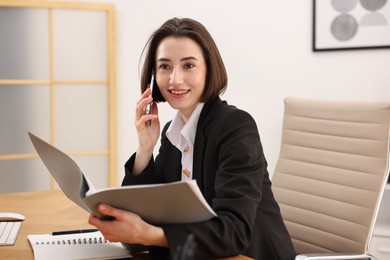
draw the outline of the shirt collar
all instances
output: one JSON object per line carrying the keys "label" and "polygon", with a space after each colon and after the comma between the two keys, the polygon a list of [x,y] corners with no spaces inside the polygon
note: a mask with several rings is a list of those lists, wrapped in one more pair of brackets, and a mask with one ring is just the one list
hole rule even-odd
{"label": "shirt collar", "polygon": [[182,150],[184,144],[193,146],[195,140],[196,130],[197,124],[202,110],[205,103],[199,103],[192,113],[190,117],[187,122],[184,122],[178,110],[168,129],[166,135],[170,142],[174,145],[180,150]]}

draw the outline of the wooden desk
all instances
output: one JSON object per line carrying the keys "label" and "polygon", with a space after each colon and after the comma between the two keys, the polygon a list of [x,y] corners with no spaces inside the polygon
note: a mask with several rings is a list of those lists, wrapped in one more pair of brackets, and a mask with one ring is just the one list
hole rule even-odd
{"label": "wooden desk", "polygon": [[[15,212],[23,214],[26,218],[23,222],[19,235],[14,246],[5,246],[0,248],[0,259],[4,260],[17,259],[25,259],[23,260],[33,259],[33,252],[27,239],[27,234],[43,234],[55,231],[92,228],[95,228],[88,224],[88,220],[89,214],[71,201],[64,195],[62,191],[59,190],[55,191],[33,192],[20,193],[0,194],[0,212]],[[238,257],[223,258],[227,260],[245,260],[252,259],[244,256],[236,256]],[[134,259],[149,259],[147,255],[143,254],[137,254]]]}
{"label": "wooden desk", "polygon": [[44,192],[34,192],[3,194],[0,195],[0,212],[15,212],[23,214],[26,218],[23,222],[19,235],[14,246],[1,247],[1,259],[33,259],[33,253],[27,238],[27,234],[40,234],[49,233],[53,231],[92,228],[88,223],[88,213],[72,202],[64,195],[62,191],[48,191]]}

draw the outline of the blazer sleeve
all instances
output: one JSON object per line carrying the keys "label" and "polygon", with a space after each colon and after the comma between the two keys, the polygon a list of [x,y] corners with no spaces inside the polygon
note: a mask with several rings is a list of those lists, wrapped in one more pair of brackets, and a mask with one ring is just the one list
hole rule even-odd
{"label": "blazer sleeve", "polygon": [[156,164],[153,155],[150,159],[148,166],[138,175],[134,175],[132,172],[133,166],[135,161],[136,153],[131,156],[125,164],[125,176],[122,182],[122,186],[128,185],[145,184],[162,183],[167,182],[164,177],[164,169],[159,162],[164,161],[163,157],[165,153],[166,154],[165,150],[167,146],[168,139],[165,137],[165,133],[168,128],[170,123],[165,125],[165,126],[162,132],[161,139],[161,145],[159,149],[159,153],[156,159]]}
{"label": "blazer sleeve", "polygon": [[205,128],[205,140],[203,168],[204,174],[204,187],[212,187],[215,193],[211,195],[211,206],[219,216],[201,223],[162,225],[162,227],[168,240],[171,252],[183,244],[188,234],[193,233],[197,244],[197,248],[194,259],[207,259],[234,255],[238,255],[246,249],[250,243],[252,231],[255,221],[259,221],[258,206],[261,198],[263,177],[266,172],[266,162],[264,157],[256,124],[252,117],[246,112],[236,109],[231,112],[215,116],[209,127]]}

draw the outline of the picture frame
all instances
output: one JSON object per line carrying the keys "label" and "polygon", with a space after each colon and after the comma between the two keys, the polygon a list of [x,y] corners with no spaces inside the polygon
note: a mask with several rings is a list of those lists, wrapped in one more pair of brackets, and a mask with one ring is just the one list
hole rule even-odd
{"label": "picture frame", "polygon": [[390,48],[390,0],[313,0],[313,39],[312,48],[314,52],[321,51],[346,50],[367,49]]}

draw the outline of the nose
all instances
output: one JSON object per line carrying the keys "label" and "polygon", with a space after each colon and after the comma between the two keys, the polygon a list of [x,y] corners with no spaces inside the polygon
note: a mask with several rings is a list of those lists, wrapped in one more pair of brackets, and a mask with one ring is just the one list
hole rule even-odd
{"label": "nose", "polygon": [[170,76],[170,84],[173,85],[177,85],[183,83],[184,76],[182,71],[180,69],[176,68],[174,68],[171,73]]}

